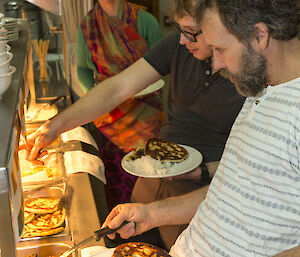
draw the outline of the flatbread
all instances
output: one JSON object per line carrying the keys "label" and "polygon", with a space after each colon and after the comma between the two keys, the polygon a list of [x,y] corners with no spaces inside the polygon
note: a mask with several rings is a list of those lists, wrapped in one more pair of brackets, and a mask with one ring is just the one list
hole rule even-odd
{"label": "flatbread", "polygon": [[64,223],[65,217],[65,209],[63,208],[61,209],[56,211],[52,213],[42,214],[36,215],[34,219],[29,223],[27,225],[29,228],[34,229],[53,229],[59,227]]}
{"label": "flatbread", "polygon": [[23,238],[39,237],[43,236],[47,236],[57,234],[63,231],[64,229],[64,227],[59,227],[52,229],[33,229],[29,227],[27,226],[29,225],[24,225]]}
{"label": "flatbread", "polygon": [[24,205],[24,207],[25,211],[30,212],[37,214],[42,214],[51,213],[55,212],[58,208],[58,204],[60,200],[59,198],[41,197],[36,197],[38,198],[34,198],[25,200]]}
{"label": "flatbread", "polygon": [[48,175],[46,176],[49,178],[51,178],[56,177],[58,172],[57,171],[56,169],[52,167],[48,167],[43,165],[37,165],[30,168],[31,169],[21,170],[21,177],[23,178],[25,177],[34,175],[38,173],[43,172]]}
{"label": "flatbread", "polygon": [[26,224],[30,222],[35,218],[35,214],[30,212],[24,211],[24,224]]}
{"label": "flatbread", "polygon": [[170,142],[166,140],[158,138],[150,138],[147,142],[145,149],[145,154],[148,155],[157,160],[164,161],[176,162],[180,162],[184,160],[188,157],[188,153],[186,149],[176,143]]}
{"label": "flatbread", "polygon": [[128,242],[130,243],[125,243],[118,246],[116,248],[112,256],[113,257],[122,257],[126,256],[126,257],[130,256],[139,257],[146,257],[150,256],[154,257],[171,257],[167,252],[160,248],[156,246],[147,243],[141,242]]}

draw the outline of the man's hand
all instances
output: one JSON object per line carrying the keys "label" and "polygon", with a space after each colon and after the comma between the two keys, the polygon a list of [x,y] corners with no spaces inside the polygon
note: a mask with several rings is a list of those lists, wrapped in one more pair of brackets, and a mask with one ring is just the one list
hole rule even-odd
{"label": "man's hand", "polygon": [[58,136],[55,130],[51,130],[48,122],[47,122],[39,128],[33,133],[27,136],[27,142],[21,142],[19,146],[19,150],[26,149],[27,151],[27,158],[29,161],[33,161],[37,159],[37,158],[41,158],[45,153],[40,151],[42,150],[41,149],[50,145],[57,137]]}
{"label": "man's hand", "polygon": [[[102,226],[103,227],[107,226],[111,229],[116,228],[121,225],[123,221],[133,221],[116,231],[120,234],[121,238],[126,239],[131,237],[142,233],[156,226],[151,226],[150,216],[148,210],[147,205],[143,204],[129,203],[131,204],[122,204],[118,205],[110,212]],[[114,239],[115,237],[115,233],[109,235],[109,238]]]}

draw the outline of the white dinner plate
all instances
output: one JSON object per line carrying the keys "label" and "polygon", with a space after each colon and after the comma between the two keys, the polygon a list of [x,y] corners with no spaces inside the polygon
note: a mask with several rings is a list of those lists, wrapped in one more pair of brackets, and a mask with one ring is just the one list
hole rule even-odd
{"label": "white dinner plate", "polygon": [[165,83],[164,80],[161,79],[159,80],[154,83],[150,85],[146,88],[135,95],[135,97],[139,97],[147,95],[152,93],[160,89],[164,86]]}
{"label": "white dinner plate", "polygon": [[146,174],[141,171],[142,172],[139,172],[132,170],[131,165],[127,163],[131,161],[130,160],[129,157],[135,152],[133,151],[129,152],[128,154],[124,156],[121,162],[121,164],[124,170],[129,173],[133,175],[141,177],[156,178],[162,178],[175,176],[184,174],[194,169],[200,165],[203,159],[202,155],[199,151],[192,147],[184,145],[180,145],[183,147],[187,150],[189,155],[188,158],[181,162],[172,164],[172,169],[167,169],[167,172],[164,174]]}
{"label": "white dinner plate", "polygon": [[93,247],[89,247],[81,249],[81,256],[84,257],[111,257],[115,249],[116,248],[107,248],[103,246],[91,246]]}

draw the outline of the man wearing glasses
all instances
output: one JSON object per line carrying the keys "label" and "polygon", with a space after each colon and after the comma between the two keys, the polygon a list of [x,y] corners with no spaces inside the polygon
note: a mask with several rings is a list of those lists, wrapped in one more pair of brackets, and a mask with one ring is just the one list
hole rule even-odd
{"label": "man wearing glasses", "polygon": [[[160,41],[139,60],[118,75],[106,80],[91,90],[82,98],[58,116],[40,128],[38,132],[28,137],[28,145],[32,146],[30,159],[36,158],[40,149],[50,143],[62,132],[91,121],[111,110],[149,85],[164,76],[170,75],[167,119],[160,132],[161,137],[170,141],[194,147],[203,154],[203,161],[199,167],[185,175],[175,177],[171,180],[167,179],[154,179],[138,178],[132,196],[132,202],[146,203],[172,196],[180,195],[203,187],[203,194],[205,195],[209,183],[216,169],[222,154],[224,146],[233,123],[245,99],[237,93],[234,85],[212,69],[212,53],[193,17],[193,0],[176,0],[174,15],[176,21],[169,23],[178,32],[171,34]],[[159,231],[166,248],[168,249],[187,225],[177,226],[160,227]]]}
{"label": "man wearing glasses", "polygon": [[172,28],[180,34],[183,34],[189,41],[193,42],[197,42],[197,36],[198,36],[202,34],[202,30],[197,31],[199,32],[193,33],[192,33],[188,31],[183,30],[180,25],[176,22],[174,21],[170,21],[169,24]]}

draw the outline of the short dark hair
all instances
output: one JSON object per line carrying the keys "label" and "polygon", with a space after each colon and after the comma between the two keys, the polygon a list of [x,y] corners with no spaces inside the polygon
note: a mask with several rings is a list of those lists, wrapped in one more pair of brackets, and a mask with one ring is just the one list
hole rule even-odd
{"label": "short dark hair", "polygon": [[199,3],[197,7],[197,15],[202,16],[204,8],[216,8],[225,27],[242,42],[246,42],[250,39],[256,36],[254,25],[260,22],[265,23],[269,29],[270,37],[277,40],[287,41],[297,36],[299,31],[300,13],[299,5],[297,0],[199,0]]}

